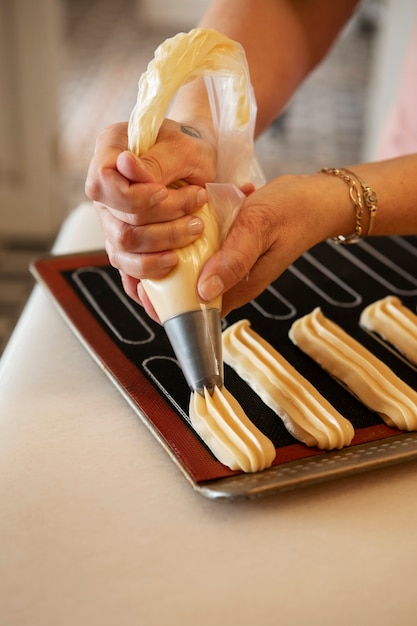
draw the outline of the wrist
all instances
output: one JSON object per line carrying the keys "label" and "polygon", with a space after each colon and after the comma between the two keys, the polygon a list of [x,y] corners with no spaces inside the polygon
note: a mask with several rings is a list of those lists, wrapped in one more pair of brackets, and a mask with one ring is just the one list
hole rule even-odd
{"label": "wrist", "polygon": [[366,236],[371,234],[378,205],[378,199],[374,190],[355,173],[348,169],[344,168],[324,168],[318,173],[334,176],[346,183],[354,212],[355,220],[355,230],[349,234],[340,234],[333,238],[336,243],[347,244],[355,243]]}
{"label": "wrist", "polygon": [[321,173],[293,175],[286,175],[279,178],[280,185],[284,193],[283,198],[291,198],[291,206],[287,209],[295,213],[295,220],[304,224],[303,230],[307,239],[306,244],[309,248],[324,240],[334,238],[343,233],[352,233],[355,228],[355,215],[346,182],[335,177],[326,176]]}

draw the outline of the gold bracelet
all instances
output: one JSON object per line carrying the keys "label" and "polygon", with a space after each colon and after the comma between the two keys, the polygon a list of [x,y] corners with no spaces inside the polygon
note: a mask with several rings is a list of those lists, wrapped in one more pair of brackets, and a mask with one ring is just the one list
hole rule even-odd
{"label": "gold bracelet", "polygon": [[355,178],[354,178],[341,169],[335,168],[322,168],[320,172],[337,176],[346,182],[349,186],[349,195],[355,208],[355,231],[349,235],[339,235],[333,238],[333,241],[339,244],[352,244],[358,242],[363,237],[362,232],[362,220],[363,210],[362,197]]}
{"label": "gold bracelet", "polygon": [[370,235],[373,228],[374,221],[378,206],[378,199],[376,194],[374,190],[367,184],[356,174],[345,168],[343,168],[343,172],[344,171],[351,175],[355,177],[361,186],[363,195],[363,201],[369,213],[369,219],[367,233],[363,237]]}

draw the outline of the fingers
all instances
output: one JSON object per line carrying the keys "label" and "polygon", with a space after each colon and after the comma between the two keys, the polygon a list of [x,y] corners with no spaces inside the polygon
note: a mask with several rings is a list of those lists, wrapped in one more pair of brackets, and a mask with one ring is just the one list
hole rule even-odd
{"label": "fingers", "polygon": [[138,286],[140,281],[120,270],[119,272],[124,290],[129,297],[136,302],[142,306],[142,302],[138,294]]}
{"label": "fingers", "polygon": [[[207,201],[207,194],[206,190],[196,186],[187,185],[178,189],[170,189],[164,187],[153,193],[149,193],[143,188],[149,186],[141,184],[137,194],[138,198],[135,202],[135,210],[131,212],[123,206],[122,210],[115,208],[114,203],[109,205],[102,203],[109,212],[116,218],[133,226],[142,226],[147,224],[151,224],[174,221],[193,212]],[[132,188],[136,185],[131,185],[133,195],[137,192]],[[140,196],[141,202],[138,201]]]}
{"label": "fingers", "polygon": [[[117,159],[117,168],[120,174],[133,183],[151,184],[159,183],[165,186],[169,186],[179,180],[185,180],[188,184],[203,187],[206,183],[215,179],[216,173],[216,156],[214,146],[200,137],[193,136],[182,131],[182,126],[176,122],[166,119],[163,123],[159,132],[156,144],[138,158],[132,153],[126,150],[120,153]],[[103,140],[104,148],[109,139],[105,136]]]}
{"label": "fingers", "polygon": [[127,295],[133,300],[142,306],[143,306],[146,312],[151,319],[160,324],[159,318],[155,311],[154,307],[150,301],[142,284],[140,281],[122,271],[120,271],[121,278],[123,287]]}
{"label": "fingers", "polygon": [[97,138],[94,154],[89,167],[85,185],[86,195],[91,199],[111,207],[116,210],[128,214],[159,203],[168,195],[165,186],[145,164],[132,153],[128,151],[127,123],[119,123],[107,127]]}
{"label": "fingers", "polygon": [[141,225],[137,226],[128,224],[124,221],[117,218],[108,210],[98,205],[102,227],[105,232],[107,241],[114,247],[126,252],[147,253],[152,252],[157,253],[169,249],[183,247],[193,242],[204,231],[204,222],[198,215],[185,216],[174,221]]}
{"label": "fingers", "polygon": [[160,182],[158,175],[153,174],[151,170],[145,166],[146,162],[137,157],[132,152],[125,150],[118,155],[116,164],[119,172],[130,181],[135,182],[149,183]]}
{"label": "fingers", "polygon": [[[121,154],[125,155],[128,153],[122,152],[117,148],[111,147],[101,151],[97,149],[89,166],[85,187],[86,194],[89,198],[124,214],[130,214],[158,204],[168,196],[167,188],[158,182],[135,182],[121,174],[117,167],[118,159]],[[132,177],[134,169],[136,178],[147,178],[144,169],[137,163],[138,159],[131,153],[121,161],[129,161],[129,172]]]}
{"label": "fingers", "polygon": [[94,155],[89,168],[85,186],[86,193],[89,198],[107,207],[118,218],[134,225],[174,220],[193,211],[207,201],[206,191],[201,186],[190,184],[178,189],[168,189],[166,185],[185,172],[177,170],[178,166],[164,169],[164,162],[179,162],[181,151],[177,150],[176,158],[168,159],[166,153],[170,154],[166,146],[151,149],[144,158],[138,158],[127,150],[127,123],[113,125],[105,129],[97,139]]}
{"label": "fingers", "polygon": [[111,265],[136,279],[151,278],[162,278],[176,265],[178,260],[173,248],[180,248],[189,244],[199,237],[204,228],[204,221],[199,216],[186,216],[173,222],[153,224],[141,226],[132,226],[114,217],[107,209],[97,205],[100,213],[103,229],[106,235],[105,247]]}
{"label": "fingers", "polygon": [[240,191],[245,195],[248,196],[252,194],[255,190],[255,188],[254,184],[249,182],[244,185],[240,187]]}
{"label": "fingers", "polygon": [[138,280],[143,278],[154,279],[160,279],[167,275],[172,268],[178,263],[177,255],[172,251],[167,251],[156,254],[151,253],[145,254],[129,253],[115,248],[106,241],[105,248],[111,265],[117,269]]}
{"label": "fingers", "polygon": [[225,316],[231,311],[244,305],[258,297],[262,292],[272,281],[275,277],[271,272],[271,261],[268,255],[264,255],[258,260],[248,274],[238,283],[233,287],[224,293],[222,300],[222,315]]}
{"label": "fingers", "polygon": [[216,146],[204,139],[198,131],[194,133],[186,132],[184,126],[169,119],[165,119],[158,134],[157,141],[154,146],[140,157],[143,166],[152,174],[153,180],[168,186],[178,180],[184,180],[189,184],[203,186],[208,182],[215,180],[216,174]]}
{"label": "fingers", "polygon": [[226,292],[247,278],[250,271],[266,248],[265,236],[260,227],[263,222],[261,215],[255,210],[242,208],[242,209],[224,243],[221,249],[207,261],[203,269],[198,282],[198,292],[204,300],[209,301]]}

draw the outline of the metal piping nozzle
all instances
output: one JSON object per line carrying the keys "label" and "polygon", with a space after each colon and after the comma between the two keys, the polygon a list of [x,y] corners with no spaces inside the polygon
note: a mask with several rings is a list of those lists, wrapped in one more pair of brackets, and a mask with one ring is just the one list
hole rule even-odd
{"label": "metal piping nozzle", "polygon": [[191,390],[204,394],[204,387],[211,393],[215,386],[222,388],[223,382],[222,338],[220,310],[212,308],[191,311],[176,316],[165,321],[164,326],[166,332],[184,375]]}

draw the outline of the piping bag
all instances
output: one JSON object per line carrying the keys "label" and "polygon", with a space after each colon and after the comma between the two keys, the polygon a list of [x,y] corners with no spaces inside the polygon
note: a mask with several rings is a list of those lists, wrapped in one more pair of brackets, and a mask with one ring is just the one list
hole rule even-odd
{"label": "piping bag", "polygon": [[[220,247],[243,202],[244,196],[238,188],[251,181],[257,188],[266,182],[255,155],[253,141],[256,107],[245,54],[241,45],[212,29],[195,28],[188,33],[180,33],[164,42],[156,49],[154,57],[139,80],[137,101],[129,119],[128,134],[129,149],[139,157],[155,144],[159,130],[177,90],[183,85],[203,75],[205,81],[217,140],[217,163],[216,182],[207,184],[208,202],[193,213],[203,219],[205,226],[203,233],[195,242],[175,251],[179,262],[168,275],[161,279],[142,279],[142,284],[165,330],[190,389],[204,395],[204,387],[210,392],[223,386],[223,370],[221,324],[221,297],[211,302],[202,301],[197,294],[197,281],[204,264]],[[179,181],[171,186],[176,187],[186,183]]]}

